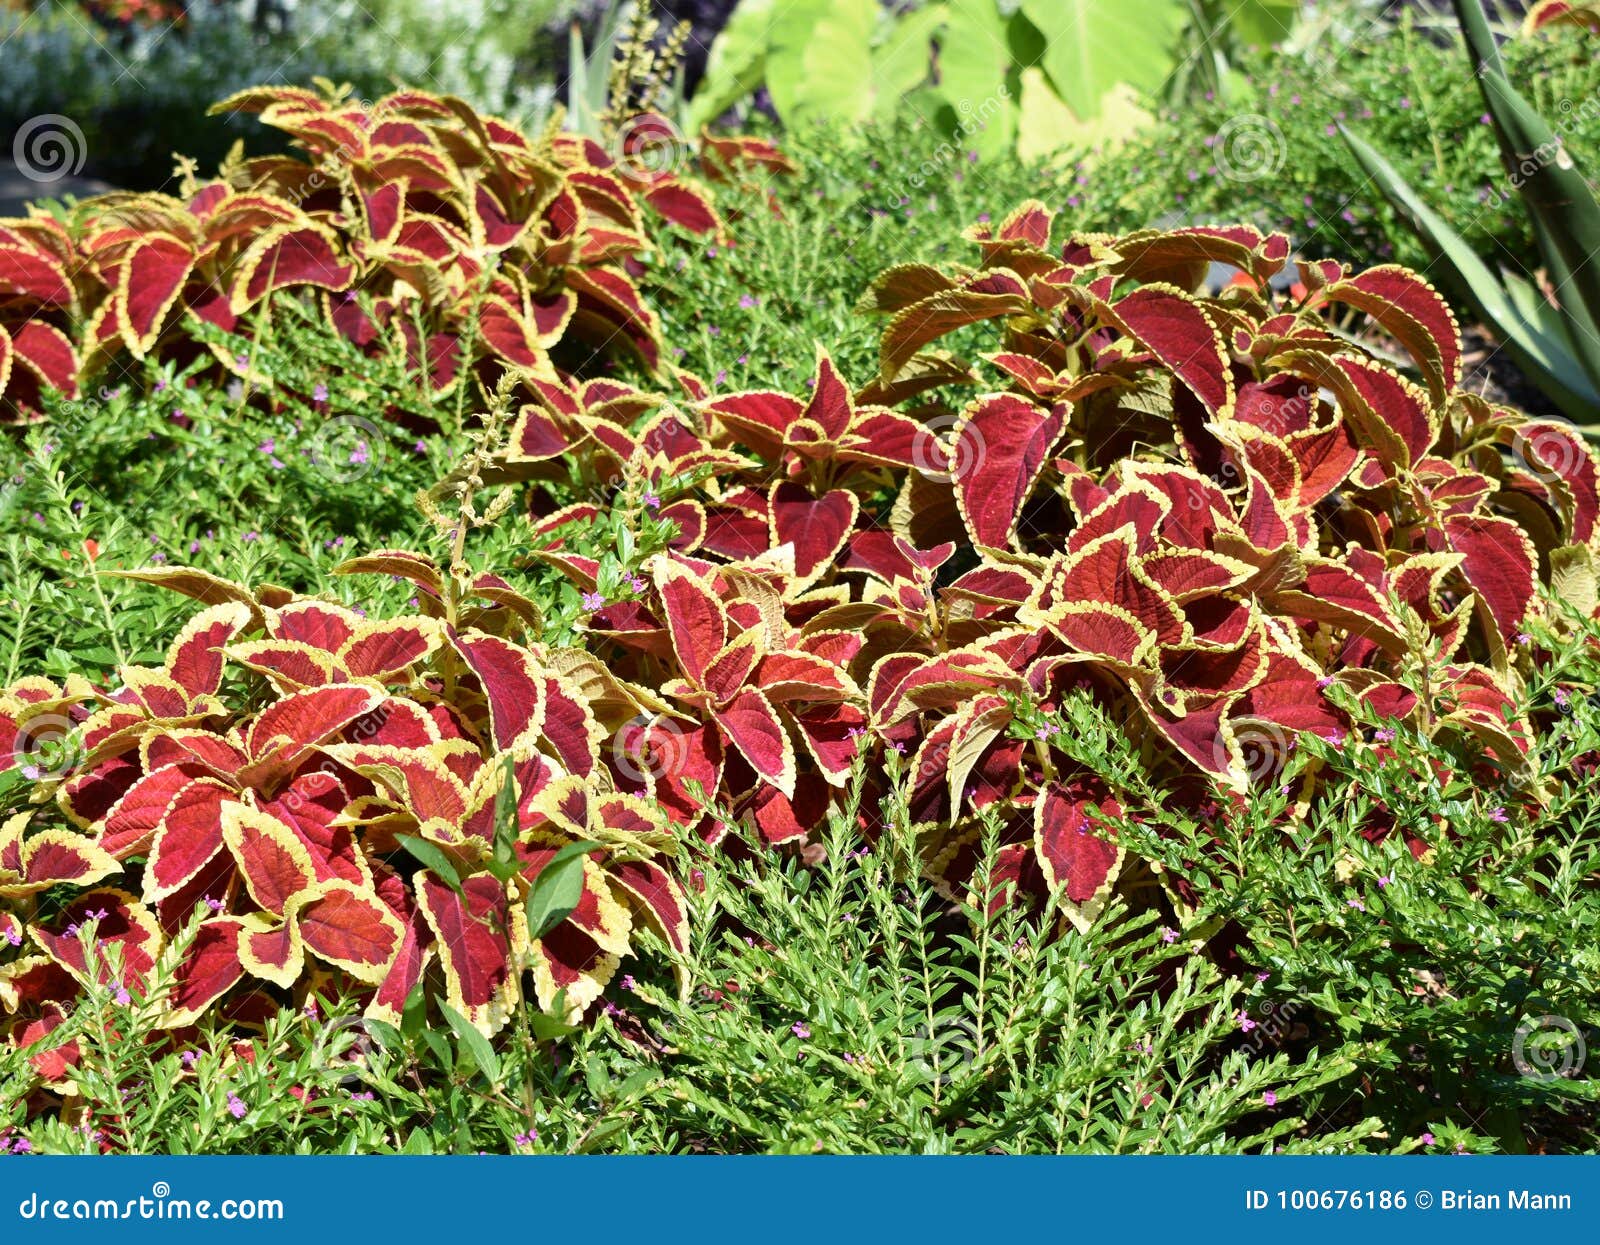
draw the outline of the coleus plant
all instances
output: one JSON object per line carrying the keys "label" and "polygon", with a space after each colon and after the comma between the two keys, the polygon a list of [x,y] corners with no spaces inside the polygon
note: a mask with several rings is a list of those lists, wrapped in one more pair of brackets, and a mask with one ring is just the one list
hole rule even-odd
{"label": "coleus plant", "polygon": [[[680,794],[702,789],[716,808],[749,813],[770,840],[796,838],[816,825],[843,764],[860,749],[891,749],[911,756],[912,807],[936,874],[958,881],[971,871],[979,817],[1001,818],[1010,877],[1027,890],[1061,885],[1075,919],[1088,920],[1121,867],[1117,845],[1093,825],[1118,815],[1117,791],[1069,763],[1047,724],[1068,699],[1085,694],[1112,710],[1162,779],[1197,805],[1278,782],[1305,731],[1341,746],[1371,746],[1371,719],[1403,719],[1518,783],[1532,735],[1516,709],[1528,629],[1545,611],[1539,587],[1592,612],[1600,477],[1594,456],[1570,424],[1528,418],[1462,390],[1458,328],[1444,300],[1418,275],[1392,265],[1352,274],[1333,261],[1302,261],[1296,289],[1278,294],[1270,281],[1291,258],[1288,239],[1243,228],[1074,236],[1052,246],[1050,212],[1030,202],[997,226],[972,229],[979,265],[951,271],[911,264],[885,272],[863,302],[888,318],[878,377],[852,390],[823,351],[807,393],[712,394],[695,376],[679,375],[685,399],[551,434],[549,409],[535,408],[503,461],[508,473],[551,479],[568,450],[599,445],[622,478],[694,484],[660,503],[681,517],[672,550],[645,567],[628,599],[598,602],[587,624],[592,644],[650,714],[634,728],[645,788],[684,825],[699,824],[705,804]],[[600,563],[571,550],[561,525],[598,507],[589,501],[534,519],[534,557],[559,566],[593,597]],[[833,663],[834,674],[808,674],[794,709],[765,693],[762,671],[771,653]],[[1336,307],[1409,358],[1405,370],[1330,327],[1324,314]],[[989,348],[971,359],[936,348],[956,332]],[[1219,295],[1205,292],[1213,262],[1239,273]],[[1303,808],[1315,767],[1294,767]],[[716,463],[711,476],[680,477],[683,463]],[[819,743],[814,721],[838,731]]]}
{"label": "coleus plant", "polygon": [[[81,986],[114,970],[118,989],[142,993],[164,948],[182,932],[186,941],[165,1003],[169,1027],[187,1026],[207,1012],[248,1020],[266,1003],[331,985],[364,995],[367,1015],[397,1022],[408,1002],[435,997],[489,1035],[525,1000],[566,1022],[594,1003],[645,925],[678,950],[687,936],[686,908],[671,866],[676,842],[660,809],[607,783],[598,751],[612,721],[634,708],[605,701],[606,671],[584,653],[553,651],[526,637],[535,609],[495,575],[459,575],[416,553],[384,550],[343,569],[401,576],[417,587],[418,613],[375,621],[348,607],[269,588],[256,591],[192,570],[127,572],[207,602],[172,644],[161,667],[121,667],[114,687],[26,679],[0,697],[7,787],[21,781],[31,803],[0,827],[0,1003],[15,1038],[30,1042],[55,1027]],[[114,955],[86,957],[83,929]]]}
{"label": "coleus plant", "polygon": [[[408,89],[374,101],[354,101],[335,89],[264,87],[242,91],[214,110],[250,114],[290,136],[300,154],[229,159],[213,180],[201,181],[187,168],[180,195],[110,193],[77,203],[66,227],[43,215],[0,223],[0,399],[17,415],[37,414],[41,383],[68,393],[116,356],[201,352],[185,327],[189,314],[246,338],[257,332],[277,291],[293,291],[319,300],[330,326],[365,349],[402,351],[418,382],[442,393],[476,374],[489,385],[508,370],[557,382],[560,370],[614,344],[631,348],[650,369],[660,362],[657,322],[635,284],[659,220],[695,233],[721,236],[724,226],[705,184],[691,176],[655,167],[626,146],[613,155],[592,141],[557,133],[531,139],[505,121],[478,114],[460,100]],[[750,169],[777,171],[792,167],[765,141],[713,139],[704,154],[707,172],[726,181]],[[244,378],[254,377],[248,352],[216,351],[218,365]],[[634,125],[629,142],[647,142],[650,125]]]}

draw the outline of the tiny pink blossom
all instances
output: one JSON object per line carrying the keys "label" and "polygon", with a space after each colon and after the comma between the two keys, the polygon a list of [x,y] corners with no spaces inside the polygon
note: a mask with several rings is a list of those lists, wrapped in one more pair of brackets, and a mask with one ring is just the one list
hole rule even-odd
{"label": "tiny pink blossom", "polygon": [[1277,1105],[1278,1099],[1275,1092],[1268,1090],[1263,1093],[1263,1101],[1266,1106],[1273,1107]]}

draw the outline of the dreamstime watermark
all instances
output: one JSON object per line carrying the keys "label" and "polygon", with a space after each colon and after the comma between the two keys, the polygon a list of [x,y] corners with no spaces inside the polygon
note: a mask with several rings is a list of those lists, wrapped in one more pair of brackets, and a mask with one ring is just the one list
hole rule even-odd
{"label": "dreamstime watermark", "polygon": [[50,184],[81,173],[87,157],[86,141],[82,129],[69,117],[51,113],[32,117],[17,130],[12,143],[12,159],[23,176],[36,183]]}
{"label": "dreamstime watermark", "polygon": [[1552,424],[1532,428],[1521,428],[1514,434],[1511,449],[1519,465],[1545,483],[1569,480],[1581,469],[1586,469],[1589,459],[1580,437]]}
{"label": "dreamstime watermark", "polygon": [[647,783],[659,780],[682,769],[688,753],[688,743],[681,725],[675,720],[660,714],[640,714],[622,725],[613,737],[611,749],[612,762],[619,775],[634,782]]}
{"label": "dreamstime watermark", "polygon": [[[1556,103],[1557,118],[1550,124],[1552,138],[1519,158],[1515,165],[1506,167],[1506,180],[1512,192],[1518,191],[1537,174],[1552,165],[1566,171],[1576,166],[1565,146],[1566,136],[1577,129],[1589,127],[1600,115],[1600,96],[1592,95],[1579,103],[1565,97]],[[1485,187],[1484,204],[1491,209],[1509,203],[1510,195],[1498,186],[1490,185]],[[1479,70],[1479,76],[1488,71],[1485,67]]]}
{"label": "dreamstime watermark", "polygon": [[1512,1050],[1512,1063],[1519,1074],[1525,1078],[1541,1081],[1577,1078],[1586,1060],[1587,1050],[1583,1033],[1576,1023],[1565,1017],[1547,1014],[1522,1023],[1515,1032]]}
{"label": "dreamstime watermark", "polygon": [[982,433],[970,423],[948,441],[942,434],[954,431],[959,422],[959,416],[951,414],[934,417],[922,425],[914,436],[911,454],[913,467],[926,478],[940,482],[960,481],[973,471],[980,469],[986,457],[987,447]]}
{"label": "dreamstime watermark", "polygon": [[614,137],[614,155],[618,172],[630,180],[648,183],[676,173],[688,164],[693,154],[692,146],[677,127],[668,119],[656,113],[643,113],[631,118],[619,126]]}
{"label": "dreamstime watermark", "polygon": [[325,420],[314,432],[307,452],[309,460],[317,471],[332,483],[351,483],[379,470],[387,451],[387,441],[376,423],[362,416],[340,415]]}
{"label": "dreamstime watermark", "polygon": [[1225,179],[1244,182],[1256,181],[1276,175],[1282,167],[1287,157],[1287,144],[1282,132],[1275,122],[1262,114],[1246,113],[1231,118],[1215,133],[1213,145],[1214,158],[1219,174]]}
{"label": "dreamstime watermark", "polygon": [[159,1180],[154,1182],[148,1195],[125,1199],[50,1198],[33,1192],[19,1202],[16,1212],[20,1218],[28,1220],[116,1221],[121,1220],[260,1220],[283,1221],[286,1217],[284,1201],[274,1198],[225,1198],[220,1200],[173,1198],[169,1183]]}
{"label": "dreamstime watermark", "polygon": [[45,712],[24,718],[19,725],[12,747],[11,766],[32,782],[57,782],[70,776],[85,758],[77,723],[64,713]]}
{"label": "dreamstime watermark", "polygon": [[980,1033],[971,1018],[962,1017],[919,1027],[906,1044],[907,1066],[914,1077],[930,1084],[949,1085],[965,1067],[975,1062],[981,1045]]}
{"label": "dreamstime watermark", "polygon": [[1002,83],[993,94],[976,103],[963,97],[956,105],[956,134],[943,141],[921,162],[908,179],[909,189],[921,190],[928,182],[951,164],[961,159],[971,144],[963,141],[986,130],[1010,99],[1010,91]]}
{"label": "dreamstime watermark", "polygon": [[[1271,723],[1258,723],[1243,726],[1233,734],[1234,752],[1251,786],[1263,786],[1281,771],[1291,749],[1291,739],[1289,733]],[[1234,769],[1225,738],[1219,734],[1213,748],[1214,760],[1219,769]]]}

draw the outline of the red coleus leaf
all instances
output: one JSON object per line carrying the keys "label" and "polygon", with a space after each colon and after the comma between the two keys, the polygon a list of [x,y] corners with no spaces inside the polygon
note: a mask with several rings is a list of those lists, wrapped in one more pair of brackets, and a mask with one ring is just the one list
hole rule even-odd
{"label": "red coleus leaf", "polygon": [[1445,520],[1445,537],[1449,548],[1463,557],[1461,572],[1478,597],[1482,614],[1498,647],[1502,652],[1521,630],[1534,596],[1537,574],[1533,545],[1524,531],[1511,519],[1483,516],[1461,516]]}
{"label": "red coleus leaf", "polygon": [[660,597],[672,645],[681,666],[691,680],[699,681],[716,655],[722,651],[729,638],[726,612],[718,599],[684,568],[665,559],[658,559],[654,568],[655,584]]}
{"label": "red coleus leaf", "polygon": [[1121,298],[1109,308],[1111,319],[1168,367],[1213,416],[1225,413],[1233,406],[1234,386],[1222,335],[1200,304],[1176,288],[1145,286]]}
{"label": "red coleus leaf", "polygon": [[544,717],[543,676],[526,649],[494,636],[476,633],[452,633],[450,637],[453,646],[482,684],[487,701],[495,745],[499,750],[516,755],[531,747],[539,732]]}
{"label": "red coleus leaf", "polygon": [[820,498],[813,497],[803,486],[790,482],[775,483],[769,493],[770,519],[773,546],[793,545],[795,552],[795,571],[802,586],[816,578],[829,566],[843,547],[854,525],[859,509],[859,502],[855,494],[845,490],[835,490]]}
{"label": "red coleus leaf", "polygon": [[418,905],[432,931],[451,1006],[481,1031],[492,1032],[504,1024],[518,996],[516,958],[522,953],[514,918],[506,891],[496,879],[484,873],[464,879],[460,894],[426,872],[417,874],[414,883]]}
{"label": "red coleus leaf", "polygon": [[761,692],[751,689],[740,693],[725,706],[714,711],[713,718],[724,735],[759,775],[787,796],[793,796],[796,777],[796,762],[793,747],[782,722],[772,704]]}
{"label": "red coleus leaf", "polygon": [[294,898],[291,914],[307,950],[364,982],[375,985],[381,983],[404,942],[404,927],[392,911],[375,895],[347,881],[323,882]]}
{"label": "red coleus leaf", "polygon": [[1059,405],[1047,413],[1021,399],[1005,394],[978,399],[963,412],[953,431],[947,463],[963,521],[974,544],[992,548],[1009,548],[1020,512],[1064,427],[1066,405]]}
{"label": "red coleus leaf", "polygon": [[1101,909],[1122,862],[1123,852],[1115,841],[1114,827],[1106,820],[1121,817],[1122,809],[1097,778],[1077,778],[1045,787],[1034,807],[1035,846],[1043,873],[1050,884],[1061,886],[1068,913],[1081,930],[1087,928]]}
{"label": "red coleus leaf", "polygon": [[1445,394],[1459,383],[1461,371],[1461,349],[1458,325],[1445,299],[1420,275],[1397,265],[1381,265],[1325,287],[1324,294],[1330,300],[1346,302],[1368,313],[1409,352],[1426,378],[1435,404],[1443,403]]}

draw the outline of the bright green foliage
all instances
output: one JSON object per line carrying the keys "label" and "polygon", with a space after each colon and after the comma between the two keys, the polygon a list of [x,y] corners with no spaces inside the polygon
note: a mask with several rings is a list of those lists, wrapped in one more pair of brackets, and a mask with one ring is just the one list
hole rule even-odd
{"label": "bright green foliage", "polygon": [[1600,434],[1593,415],[1600,404],[1600,275],[1591,261],[1600,248],[1600,203],[1555,129],[1512,85],[1478,0],[1458,0],[1456,6],[1488,115],[1494,120],[1506,176],[1525,207],[1554,299],[1548,299],[1527,275],[1504,270],[1497,275],[1412,189],[1381,154],[1352,134],[1345,135],[1358,160],[1433,252],[1460,291],[1541,389],[1592,436]]}

